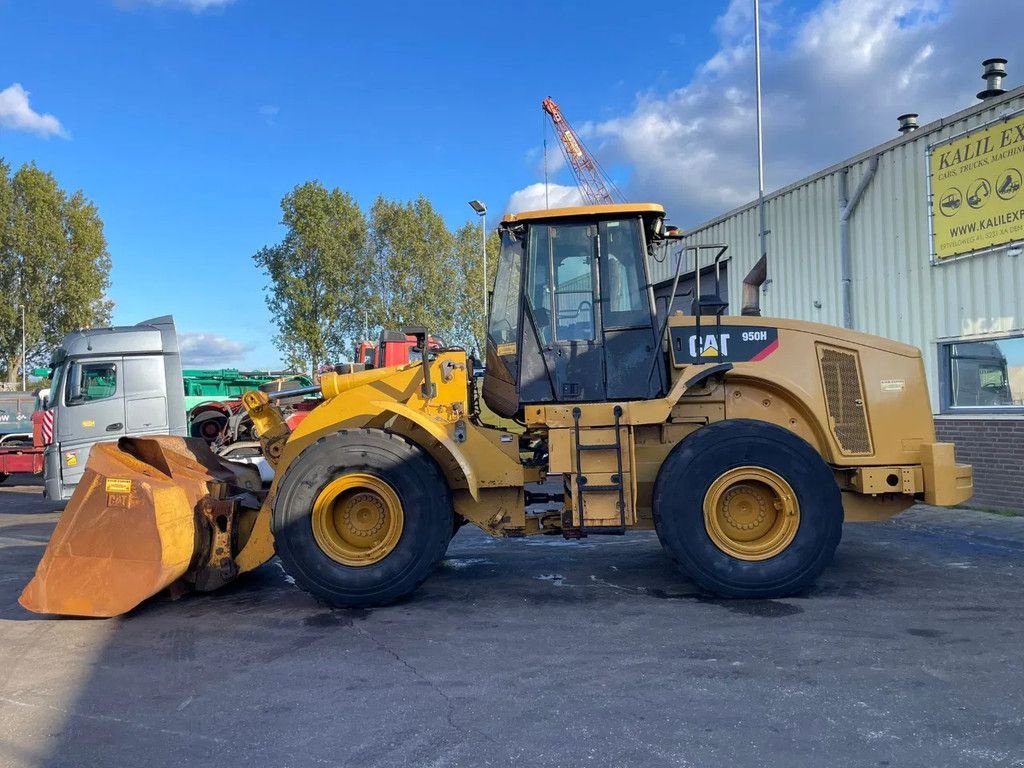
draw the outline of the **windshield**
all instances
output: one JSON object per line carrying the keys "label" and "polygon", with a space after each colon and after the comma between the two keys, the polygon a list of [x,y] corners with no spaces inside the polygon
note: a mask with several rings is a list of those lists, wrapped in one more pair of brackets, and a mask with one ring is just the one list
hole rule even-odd
{"label": "windshield", "polygon": [[[504,229],[501,233],[501,249],[492,299],[491,312],[488,329],[488,335],[497,348],[497,353],[501,356],[514,353],[518,334],[519,306],[519,290],[522,256],[522,243],[516,239],[514,233]],[[507,345],[512,345],[510,350]]]}
{"label": "windshield", "polygon": [[63,363],[55,367],[51,372],[50,394],[45,406],[46,410],[54,408],[59,400],[64,378],[65,371],[67,364]]}

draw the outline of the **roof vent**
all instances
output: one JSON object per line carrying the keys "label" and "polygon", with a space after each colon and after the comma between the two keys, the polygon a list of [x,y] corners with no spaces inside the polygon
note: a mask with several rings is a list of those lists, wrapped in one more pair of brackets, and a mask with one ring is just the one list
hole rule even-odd
{"label": "roof vent", "polygon": [[991,58],[983,61],[983,65],[984,69],[982,77],[986,82],[987,86],[985,90],[980,91],[976,96],[982,100],[1001,95],[1006,92],[1003,86],[1003,81],[1007,73],[1006,68],[1007,60],[1003,58]]}
{"label": "roof vent", "polygon": [[901,134],[905,134],[917,130],[919,127],[918,118],[920,116],[916,113],[906,113],[898,116],[899,127],[898,129]]}

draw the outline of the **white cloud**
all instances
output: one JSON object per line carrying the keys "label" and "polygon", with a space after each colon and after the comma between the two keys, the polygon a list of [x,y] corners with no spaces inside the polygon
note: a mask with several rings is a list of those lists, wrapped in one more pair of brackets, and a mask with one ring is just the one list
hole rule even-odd
{"label": "white cloud", "polygon": [[577,206],[582,204],[582,197],[577,187],[554,184],[547,185],[547,196],[545,189],[545,183],[539,182],[528,186],[513,193],[506,206],[506,212],[511,213],[560,207]]}
{"label": "white cloud", "polygon": [[[1009,58],[1011,86],[1016,71],[1024,76],[1024,49],[1018,33],[1024,21],[1024,4],[985,0],[823,0],[810,11],[799,11],[782,2],[762,3],[762,84],[764,107],[766,186],[770,191],[896,136],[896,116],[904,112],[920,112],[922,124],[976,103],[974,95],[982,86],[980,60],[994,55]],[[669,93],[641,93],[631,112],[588,126],[588,139],[605,166],[624,165],[631,169],[625,198],[663,200],[679,225],[691,225],[754,199],[757,192],[752,18],[750,0],[734,0],[715,26],[719,48],[697,69],[692,79]]]}
{"label": "white cloud", "polygon": [[549,141],[546,154],[543,147],[530,148],[526,153],[526,161],[536,176],[543,178],[545,171],[545,166],[549,178],[558,174],[566,165],[565,156],[560,150],[556,142]]}
{"label": "white cloud", "polygon": [[196,332],[178,333],[180,355],[184,364],[223,367],[236,362],[244,355],[252,350],[252,346],[226,337],[220,334]]}
{"label": "white cloud", "polygon": [[51,114],[41,114],[34,111],[31,107],[29,101],[29,92],[24,89],[20,83],[15,83],[0,92],[0,128],[6,128],[11,130],[29,132],[43,137],[56,136],[68,139],[68,134],[57,118]]}

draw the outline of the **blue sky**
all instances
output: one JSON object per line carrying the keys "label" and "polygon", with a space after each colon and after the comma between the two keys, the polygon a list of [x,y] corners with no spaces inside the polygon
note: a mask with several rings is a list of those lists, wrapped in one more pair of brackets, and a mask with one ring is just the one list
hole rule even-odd
{"label": "blue sky", "polygon": [[[15,166],[33,159],[68,188],[82,188],[101,210],[113,263],[111,292],[118,324],[172,312],[190,343],[194,362],[220,351],[226,364],[260,368],[279,364],[262,295],[263,279],[250,260],[257,248],[280,239],[278,200],[294,185],[314,178],[352,193],[366,208],[379,193],[398,200],[427,195],[454,228],[473,217],[465,201],[483,198],[494,214],[533,199],[530,186],[540,181],[541,99],[553,95],[630,197],[665,201],[681,224],[692,224],[750,198],[755,190],[748,2],[588,2],[450,3],[272,2],[268,0],[84,0],[39,3],[0,0],[0,96],[16,83],[27,93],[27,124],[0,104],[0,155]],[[886,95],[869,115],[851,106],[848,89],[890,90],[893,61],[936,61],[934,42],[950,24],[963,32],[945,76],[955,87],[904,85],[907,102],[927,120],[974,93],[979,59],[1021,46],[1007,33],[989,29],[976,45],[962,23],[969,5],[958,2],[853,0],[766,3],[766,110],[777,102],[776,119],[766,119],[769,185],[785,183],[892,135],[899,102]],[[793,121],[826,103],[856,114],[828,135],[790,143]],[[802,68],[834,57],[837,49],[847,51],[844,68],[856,77],[809,76]],[[875,44],[843,47],[843,35],[876,36]],[[553,178],[573,195],[564,167]]]}

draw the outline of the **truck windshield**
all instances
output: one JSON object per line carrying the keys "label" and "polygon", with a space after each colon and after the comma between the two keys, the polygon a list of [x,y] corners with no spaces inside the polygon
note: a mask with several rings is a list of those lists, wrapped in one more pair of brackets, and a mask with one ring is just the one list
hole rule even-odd
{"label": "truck windshield", "polygon": [[64,376],[66,367],[66,363],[56,366],[51,372],[50,395],[45,404],[45,409],[48,410],[55,407],[60,397],[61,388],[63,384]]}

